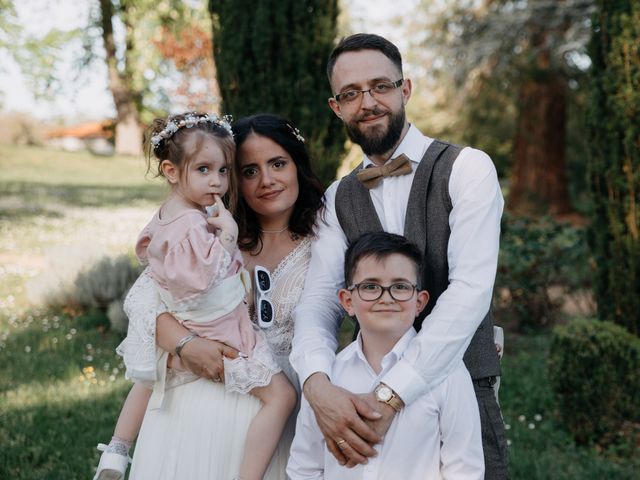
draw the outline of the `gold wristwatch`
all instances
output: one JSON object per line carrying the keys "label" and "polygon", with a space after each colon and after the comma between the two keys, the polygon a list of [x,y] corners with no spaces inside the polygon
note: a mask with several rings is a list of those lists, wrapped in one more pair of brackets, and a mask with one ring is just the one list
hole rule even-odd
{"label": "gold wristwatch", "polygon": [[398,413],[403,407],[404,403],[396,393],[389,387],[383,383],[381,383],[375,388],[374,392],[377,400],[390,406]]}

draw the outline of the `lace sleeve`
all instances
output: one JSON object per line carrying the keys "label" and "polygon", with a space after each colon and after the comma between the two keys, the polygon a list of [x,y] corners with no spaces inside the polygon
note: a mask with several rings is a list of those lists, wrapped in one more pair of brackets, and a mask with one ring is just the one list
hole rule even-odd
{"label": "lace sleeve", "polygon": [[156,348],[155,336],[157,316],[167,310],[161,301],[156,289],[156,285],[150,275],[149,268],[146,268],[128,292],[124,304],[124,310],[129,319],[128,332],[126,337],[121,344],[117,347],[116,352],[123,357],[126,369],[125,378],[144,382],[156,381]]}

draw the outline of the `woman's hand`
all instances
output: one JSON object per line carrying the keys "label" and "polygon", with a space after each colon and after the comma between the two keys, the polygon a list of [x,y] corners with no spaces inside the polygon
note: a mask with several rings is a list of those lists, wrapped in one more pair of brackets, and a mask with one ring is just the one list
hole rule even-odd
{"label": "woman's hand", "polygon": [[305,397],[314,411],[318,425],[324,436],[327,447],[341,465],[352,467],[358,464],[367,463],[367,458],[377,455],[372,446],[381,442],[381,438],[366,422],[374,422],[382,418],[380,414],[359,396],[339,387],[333,385],[323,373],[314,373],[305,383],[303,389]]}
{"label": "woman's hand", "polygon": [[219,196],[214,195],[216,209],[212,215],[208,217],[207,222],[218,230],[217,235],[218,239],[224,248],[231,254],[235,251],[238,233],[238,227],[232,215],[225,207]]}
{"label": "woman's hand", "polygon": [[[186,343],[182,349],[180,358],[184,366],[193,373],[204,378],[224,380],[223,356],[233,359],[239,356],[237,350],[217,341],[197,337]],[[191,333],[188,329],[183,326],[170,313],[163,313],[158,316],[156,323],[156,342],[164,350],[171,353],[175,352],[175,348],[181,339]]]}
{"label": "woman's hand", "polygon": [[181,351],[180,358],[185,367],[193,373],[201,377],[216,381],[224,381],[224,368],[223,357],[233,359],[238,357],[238,351],[225,344],[212,340],[197,337],[187,343]]}

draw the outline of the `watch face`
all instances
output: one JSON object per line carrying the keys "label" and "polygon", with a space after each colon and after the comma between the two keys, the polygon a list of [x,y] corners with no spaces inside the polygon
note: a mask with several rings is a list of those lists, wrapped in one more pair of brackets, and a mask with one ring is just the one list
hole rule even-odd
{"label": "watch face", "polygon": [[389,387],[385,386],[381,386],[376,390],[377,398],[381,401],[385,402],[389,400],[392,396],[392,391]]}

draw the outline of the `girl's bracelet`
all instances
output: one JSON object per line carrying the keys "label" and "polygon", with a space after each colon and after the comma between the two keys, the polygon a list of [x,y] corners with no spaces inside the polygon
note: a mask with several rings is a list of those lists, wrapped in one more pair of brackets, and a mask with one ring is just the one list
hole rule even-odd
{"label": "girl's bracelet", "polygon": [[190,341],[197,337],[197,335],[193,333],[190,333],[179,340],[175,348],[175,353],[180,359],[181,357],[181,352],[185,345]]}

